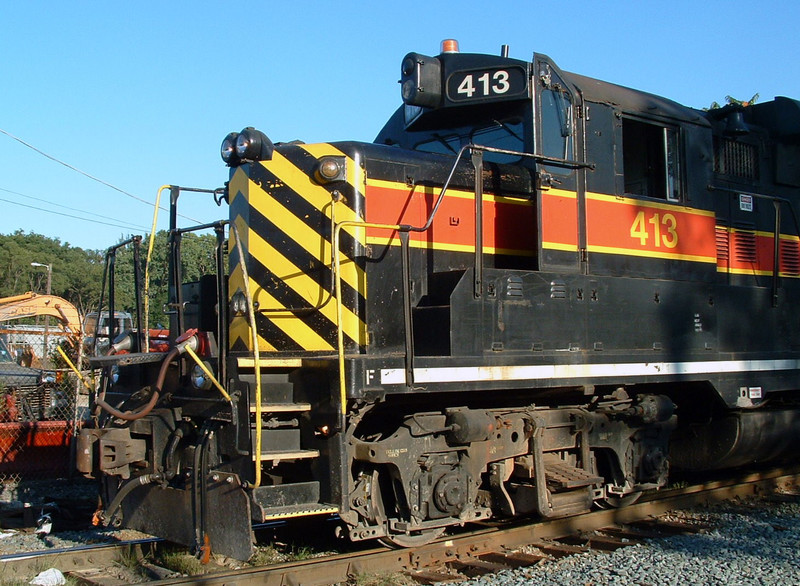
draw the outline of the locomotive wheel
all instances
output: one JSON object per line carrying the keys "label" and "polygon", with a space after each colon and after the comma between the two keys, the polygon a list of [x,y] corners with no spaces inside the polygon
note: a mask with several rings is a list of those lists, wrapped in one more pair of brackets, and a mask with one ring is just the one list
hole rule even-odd
{"label": "locomotive wheel", "polygon": [[445,528],[436,528],[422,531],[411,535],[403,534],[399,534],[387,535],[377,540],[386,546],[394,549],[416,547],[427,544],[439,538],[445,533]]}

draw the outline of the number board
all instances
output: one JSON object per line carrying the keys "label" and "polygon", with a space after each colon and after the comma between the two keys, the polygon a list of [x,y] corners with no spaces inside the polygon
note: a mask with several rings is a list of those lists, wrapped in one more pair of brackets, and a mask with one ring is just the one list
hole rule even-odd
{"label": "number board", "polygon": [[447,96],[450,101],[457,102],[482,101],[500,99],[510,99],[528,96],[528,77],[524,68],[517,66],[507,66],[458,71],[449,76],[447,82]]}

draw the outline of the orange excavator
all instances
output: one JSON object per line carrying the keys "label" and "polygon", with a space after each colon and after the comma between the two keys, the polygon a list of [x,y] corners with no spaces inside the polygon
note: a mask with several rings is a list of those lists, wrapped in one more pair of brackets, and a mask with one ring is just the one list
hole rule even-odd
{"label": "orange excavator", "polygon": [[[39,395],[47,394],[50,379],[55,379],[55,375],[41,370],[40,360],[30,345],[26,345],[13,355],[6,343],[8,339],[0,339],[0,386],[5,394],[5,402],[38,404],[44,402]],[[29,292],[18,295],[0,298],[0,332],[7,334],[19,334],[9,322],[31,317],[46,316],[54,318],[62,330],[67,334],[66,338],[75,348],[81,337],[81,322],[78,310],[72,303],[58,296]],[[6,420],[15,409],[6,404],[4,409],[0,405],[0,420]],[[38,409],[33,409],[28,415],[28,419],[39,420]],[[43,344],[47,345],[47,336],[45,335]]]}
{"label": "orange excavator", "polygon": [[68,301],[58,296],[27,292],[19,295],[0,298],[0,322],[38,316],[51,316],[57,319],[64,331],[75,336],[79,336],[81,331],[81,323],[79,313],[76,307]]}

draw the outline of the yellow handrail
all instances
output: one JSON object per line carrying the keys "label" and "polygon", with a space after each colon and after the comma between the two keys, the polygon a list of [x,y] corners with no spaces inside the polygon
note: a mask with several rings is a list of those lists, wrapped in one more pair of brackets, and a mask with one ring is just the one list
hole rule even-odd
{"label": "yellow handrail", "polygon": [[148,251],[146,259],[144,282],[143,300],[144,304],[144,345],[143,352],[149,353],[149,275],[151,260],[154,247],[157,222],[160,205],[160,201],[163,190],[171,188],[171,185],[163,185],[158,190],[156,202],[154,208],[153,220],[148,245]]}
{"label": "yellow handrail", "polygon": [[241,268],[247,302],[248,315],[252,337],[255,366],[256,395],[255,400],[256,440],[255,452],[256,456],[255,477],[254,483],[257,488],[261,483],[261,461],[262,429],[261,425],[262,411],[262,403],[261,399],[262,393],[260,362],[260,356],[254,309],[249,284],[249,276],[246,266],[244,253],[238,230],[232,222],[230,226],[234,236]]}
{"label": "yellow handrail", "polygon": [[[336,296],[337,316],[337,349],[339,364],[339,374],[341,415],[346,415],[346,398],[344,366],[344,337],[342,323],[343,322],[341,292],[340,259],[339,234],[344,227],[354,226],[358,227],[384,229],[396,231],[404,231],[425,232],[429,230],[444,198],[456,169],[461,158],[466,150],[478,148],[488,150],[495,150],[470,144],[469,144],[461,147],[457,155],[452,168],[424,225],[418,227],[409,225],[370,223],[350,220],[335,224],[332,247]],[[332,218],[338,198],[333,197]]]}

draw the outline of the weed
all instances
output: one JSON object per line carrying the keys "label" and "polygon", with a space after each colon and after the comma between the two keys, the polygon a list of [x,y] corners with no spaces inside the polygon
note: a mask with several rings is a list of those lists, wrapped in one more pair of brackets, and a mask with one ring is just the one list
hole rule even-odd
{"label": "weed", "polygon": [[160,566],[187,576],[194,576],[204,574],[206,570],[199,560],[190,554],[177,552],[167,552],[163,554],[157,562]]}
{"label": "weed", "polygon": [[318,551],[308,546],[298,546],[293,544],[273,543],[268,546],[264,546],[258,547],[256,553],[250,558],[249,563],[255,566],[267,565],[287,562],[302,561],[327,555],[326,553]]}
{"label": "weed", "polygon": [[310,548],[305,546],[297,547],[293,545],[289,553],[288,552],[289,560],[287,561],[301,561],[319,557],[319,553]]}
{"label": "weed", "polygon": [[134,548],[130,547],[126,547],[121,549],[120,549],[118,557],[116,561],[121,566],[128,569],[133,570],[139,566],[141,559]]}
{"label": "weed", "polygon": [[268,545],[270,546],[258,547],[257,550],[248,562],[250,564],[254,566],[262,566],[280,563],[286,561],[287,561],[287,556],[281,551],[273,545]]}

